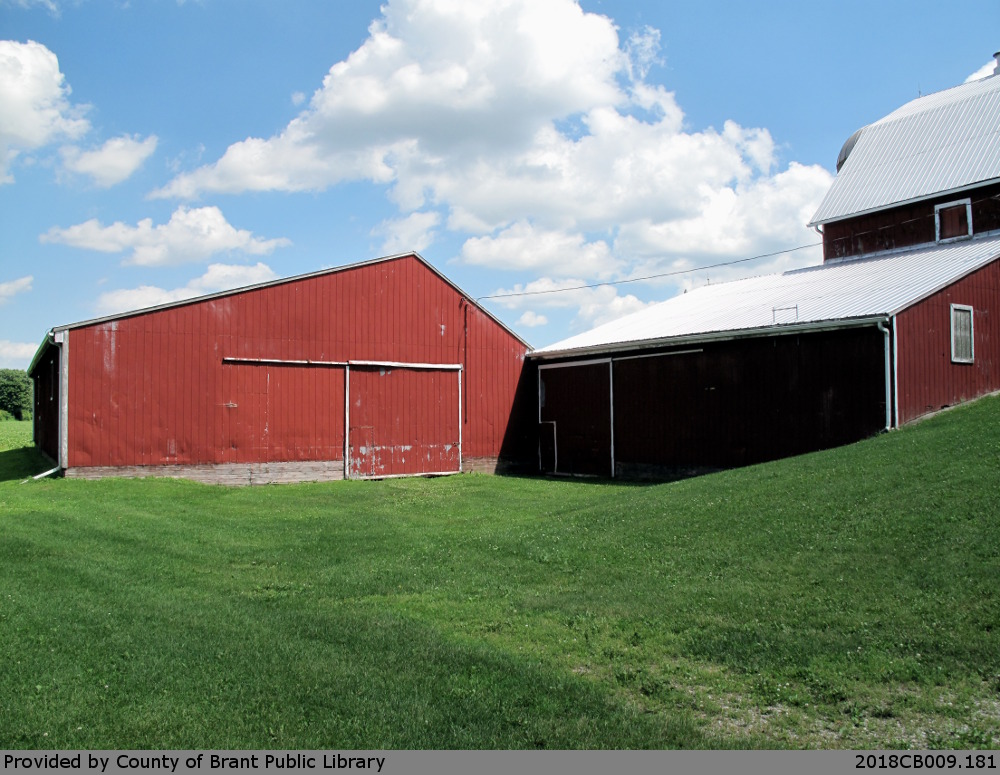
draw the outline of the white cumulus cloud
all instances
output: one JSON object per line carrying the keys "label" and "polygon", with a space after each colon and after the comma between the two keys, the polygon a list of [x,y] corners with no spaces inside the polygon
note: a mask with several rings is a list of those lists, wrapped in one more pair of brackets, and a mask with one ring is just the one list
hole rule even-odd
{"label": "white cumulus cloud", "polygon": [[[729,120],[720,127],[690,128],[673,91],[645,80],[660,59],[660,31],[650,27],[621,34],[611,18],[583,10],[576,0],[482,0],[473,4],[445,0],[387,0],[365,41],[343,61],[335,62],[297,117],[270,137],[253,137],[233,143],[217,161],[180,174],[152,195],[190,199],[218,192],[321,190],[346,180],[366,180],[385,187],[400,216],[380,225],[388,247],[402,247],[401,238],[427,243],[440,227],[461,236],[461,262],[521,272],[525,282],[578,277],[588,282],[634,277],[668,267],[694,266],[707,256],[738,259],[817,241],[806,225],[833,179],[823,167],[782,163],[769,130]],[[601,317],[594,304],[606,303],[610,314],[640,302],[636,297],[603,291],[576,299],[583,318]],[[785,260],[799,265],[816,260],[818,253],[800,252]]]}
{"label": "white cumulus cloud", "polygon": [[52,0],[3,0],[0,4],[1,7],[5,4],[22,9],[29,9],[35,6],[40,6],[46,9],[54,16],[58,16],[60,11],[58,5]]}
{"label": "white cumulus cloud", "polygon": [[996,60],[992,59],[966,78],[964,82],[967,83],[993,75],[996,67]]}
{"label": "white cumulus cloud", "polygon": [[64,167],[72,172],[90,176],[98,186],[106,188],[126,180],[154,153],[159,139],[154,134],[142,140],[137,136],[124,135],[107,141],[101,148],[85,152],[76,146],[66,146],[60,150]]}
{"label": "white cumulus cloud", "polygon": [[467,240],[463,246],[461,256],[466,263],[501,269],[546,271],[562,276],[571,276],[581,272],[590,277],[607,277],[616,269],[616,262],[607,243],[603,241],[586,242],[582,234],[540,229],[525,221],[518,221],[495,236],[474,237]]}
{"label": "white cumulus cloud", "polygon": [[13,342],[8,340],[0,339],[0,368],[7,368],[26,369],[38,348],[39,343],[25,343]]}
{"label": "white cumulus cloud", "polygon": [[252,255],[267,255],[277,248],[292,244],[286,238],[264,239],[253,235],[250,231],[236,228],[229,223],[217,207],[188,208],[181,205],[172,215],[168,223],[153,226],[152,219],[143,219],[134,226],[119,222],[106,226],[94,219],[66,228],[54,227],[40,237],[42,242],[65,244],[74,247],[108,253],[119,253],[131,251],[122,263],[145,266],[172,265],[202,261],[216,254],[237,251]]}
{"label": "white cumulus cloud", "polygon": [[556,309],[576,309],[576,316],[572,325],[573,329],[582,330],[605,323],[649,306],[650,302],[645,302],[631,294],[619,295],[617,287],[609,285],[590,286],[580,278],[557,279],[543,277],[525,284],[517,284],[508,289],[498,289],[484,300],[491,304],[514,310],[526,307]]}
{"label": "white cumulus cloud", "polygon": [[548,319],[545,315],[541,315],[531,310],[527,310],[517,319],[517,325],[530,328],[531,327],[543,326],[548,324]]}
{"label": "white cumulus cloud", "polygon": [[32,40],[25,43],[0,39],[0,184],[12,182],[8,166],[19,153],[36,149],[59,140],[76,138],[86,133],[91,126],[83,116],[87,106],[75,106],[69,102],[70,87],[66,83],[56,55],[45,46]]}
{"label": "white cumulus cloud", "polygon": [[623,100],[615,78],[625,64],[613,23],[605,17],[586,13],[572,0],[486,0],[474,3],[457,3],[452,0],[396,0],[382,7],[382,16],[371,24],[368,39],[346,59],[333,65],[306,109],[282,131],[269,139],[251,138],[232,145],[218,162],[177,177],[157,195],[193,197],[205,192],[321,189],[343,180],[368,179],[385,184],[393,181],[405,160],[418,163],[525,145],[554,116],[565,116]]}
{"label": "white cumulus cloud", "polygon": [[203,275],[194,278],[182,287],[170,289],[149,285],[128,289],[121,289],[105,292],[98,297],[95,308],[99,315],[107,315],[151,307],[213,293],[274,280],[277,276],[270,267],[263,263],[259,262],[254,265],[211,264]]}
{"label": "white cumulus cloud", "polygon": [[0,282],[0,304],[4,303],[17,294],[32,290],[33,276],[25,276],[11,281]]}
{"label": "white cumulus cloud", "polygon": [[435,229],[440,224],[441,218],[440,213],[433,212],[415,212],[403,218],[384,221],[375,228],[372,233],[384,235],[385,239],[382,248],[384,254],[389,255],[411,251],[418,252],[424,250],[433,242]]}

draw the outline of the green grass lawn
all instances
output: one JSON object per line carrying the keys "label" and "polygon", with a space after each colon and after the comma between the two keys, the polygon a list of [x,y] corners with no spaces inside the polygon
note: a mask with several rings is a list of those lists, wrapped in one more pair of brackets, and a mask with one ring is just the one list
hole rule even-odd
{"label": "green grass lawn", "polygon": [[992,398],[850,447],[674,483],[654,485],[477,476],[230,489],[169,480],[22,480],[50,466],[31,450],[27,424],[0,423],[0,734],[0,748],[336,748],[997,747],[1000,734],[1000,398]]}

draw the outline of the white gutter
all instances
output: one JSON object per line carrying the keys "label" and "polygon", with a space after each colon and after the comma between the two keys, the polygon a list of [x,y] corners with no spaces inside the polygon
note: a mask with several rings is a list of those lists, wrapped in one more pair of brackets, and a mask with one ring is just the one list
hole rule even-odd
{"label": "white gutter", "polygon": [[38,363],[44,350],[48,344],[55,345],[54,330],[50,329],[43,338],[27,370],[27,374],[31,375]]}

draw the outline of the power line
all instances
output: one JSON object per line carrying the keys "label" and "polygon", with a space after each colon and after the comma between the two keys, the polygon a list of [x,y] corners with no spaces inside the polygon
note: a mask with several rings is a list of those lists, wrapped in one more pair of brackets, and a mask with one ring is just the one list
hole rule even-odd
{"label": "power line", "polygon": [[680,275],[738,264],[775,256],[821,245],[822,241],[792,248],[745,258],[687,269],[661,273],[615,281],[609,281],[591,284],[544,290],[516,292],[483,296],[476,298],[476,302],[486,299],[506,298],[556,293],[639,282],[666,277]]}

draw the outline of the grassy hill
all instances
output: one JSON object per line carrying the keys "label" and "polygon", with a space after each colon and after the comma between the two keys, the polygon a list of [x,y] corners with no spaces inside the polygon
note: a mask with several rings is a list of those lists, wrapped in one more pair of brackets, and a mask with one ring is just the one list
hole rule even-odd
{"label": "grassy hill", "polygon": [[31,431],[18,423],[0,423],[0,550],[0,748],[282,748],[997,747],[1000,732],[1000,398],[988,398],[916,425],[850,447],[679,482],[658,485],[477,476],[228,489],[170,480],[20,481],[47,466],[26,445]]}

